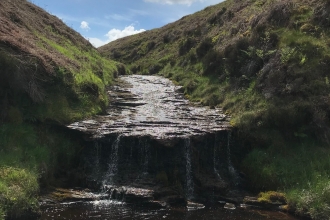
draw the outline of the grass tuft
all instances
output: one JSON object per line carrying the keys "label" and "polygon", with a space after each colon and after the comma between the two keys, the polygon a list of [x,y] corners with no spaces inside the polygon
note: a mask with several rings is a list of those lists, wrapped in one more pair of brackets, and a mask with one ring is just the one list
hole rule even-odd
{"label": "grass tuft", "polygon": [[13,218],[21,217],[21,215],[28,211],[36,211],[38,208],[38,202],[36,198],[39,188],[36,173],[21,168],[5,167],[0,167],[0,193],[1,211],[2,217],[6,212],[9,217],[15,217]]}

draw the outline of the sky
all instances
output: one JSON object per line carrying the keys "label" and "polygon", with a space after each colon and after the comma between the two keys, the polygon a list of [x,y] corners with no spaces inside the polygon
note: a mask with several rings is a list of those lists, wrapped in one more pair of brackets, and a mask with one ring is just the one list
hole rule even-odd
{"label": "sky", "polygon": [[127,36],[160,27],[177,20],[184,16],[201,10],[208,6],[220,3],[224,0],[28,0],[61,19],[70,27],[78,32],[92,43],[96,48],[119,38]]}

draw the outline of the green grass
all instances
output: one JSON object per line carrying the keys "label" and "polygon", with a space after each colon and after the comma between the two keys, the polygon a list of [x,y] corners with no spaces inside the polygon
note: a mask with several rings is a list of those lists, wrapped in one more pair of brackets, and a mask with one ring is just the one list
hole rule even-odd
{"label": "green grass", "polygon": [[[58,176],[65,176],[69,170],[78,166],[76,159],[82,146],[78,143],[74,135],[62,130],[65,125],[105,111],[108,104],[107,88],[117,75],[127,73],[124,65],[104,58],[90,43],[79,34],[68,27],[57,18],[34,6],[27,1],[18,3],[9,1],[3,5],[4,19],[8,19],[9,26],[18,31],[8,41],[0,43],[0,101],[1,105],[0,112],[0,219],[15,217],[21,217],[26,212],[38,210],[37,199],[39,186],[59,185],[64,184]],[[10,16],[14,12],[20,19],[20,23],[11,22]],[[19,38],[24,35],[24,43]],[[147,43],[143,48],[147,50]]]}
{"label": "green grass", "polygon": [[44,185],[53,184],[57,182],[53,175],[63,169],[67,169],[75,166],[74,159],[80,146],[72,140],[70,136],[58,130],[52,128],[48,125],[40,126],[24,123],[22,124],[3,124],[0,128],[0,141],[1,145],[0,156],[0,209],[2,213],[12,217],[19,217],[27,211],[37,211],[38,207],[37,198],[40,182]]}
{"label": "green grass", "polygon": [[36,198],[39,189],[38,182],[38,177],[36,173],[25,169],[21,168],[6,167],[0,166],[0,207],[1,213],[0,219],[3,219],[4,212],[11,217],[20,217],[24,212],[31,211],[36,211],[38,208],[38,202]]}
{"label": "green grass", "polygon": [[[75,65],[67,67],[62,67],[60,70],[61,74],[72,74],[74,79],[74,88],[78,94],[81,92],[81,88],[87,85],[95,85],[98,91],[96,91],[100,97],[97,98],[106,100],[105,89],[106,86],[112,83],[114,77],[114,73],[117,71],[117,67],[118,63],[113,61],[108,60],[103,57],[93,48],[82,50],[84,49],[79,48],[70,41],[61,36],[62,40],[58,43],[47,38],[37,33],[36,34],[42,43],[49,45],[68,59],[72,61]],[[67,71],[66,68],[70,68]]]}
{"label": "green grass", "polygon": [[310,182],[306,185],[302,187],[296,187],[291,189],[286,192],[289,203],[291,206],[296,208],[297,214],[304,214],[308,213],[313,219],[328,219],[330,215],[330,178],[326,177],[318,176],[316,180],[312,182]]}
{"label": "green grass", "polygon": [[264,190],[275,189],[286,193],[287,201],[291,207],[296,209],[297,214],[310,214],[313,219],[326,219],[330,213],[330,150],[326,147],[320,147],[312,143],[310,145],[306,144],[286,146],[282,146],[282,148],[274,147],[262,150],[257,148],[247,155],[242,164],[242,169],[250,176],[251,185],[258,189],[263,188]]}

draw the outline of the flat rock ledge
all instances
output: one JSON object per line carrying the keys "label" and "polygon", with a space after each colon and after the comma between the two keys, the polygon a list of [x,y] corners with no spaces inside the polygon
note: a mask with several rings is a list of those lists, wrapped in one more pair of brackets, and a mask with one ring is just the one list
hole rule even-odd
{"label": "flat rock ledge", "polygon": [[259,201],[257,197],[246,196],[243,201],[244,207],[251,208],[264,209],[269,210],[273,210],[286,211],[285,208],[287,205],[288,204],[284,201],[271,201],[267,202],[263,201]]}
{"label": "flat rock ledge", "polygon": [[121,77],[119,85],[112,86],[108,92],[110,103],[107,110],[107,114],[94,117],[90,119],[70,124],[68,128],[80,131],[86,134],[93,139],[101,138],[111,134],[115,134],[125,136],[150,136],[152,139],[161,140],[168,145],[166,139],[172,139],[195,136],[201,136],[207,133],[214,133],[218,131],[226,130],[230,130],[229,119],[227,115],[223,114],[222,109],[211,108],[194,104],[185,99],[180,86],[176,86],[168,79],[158,76],[152,76],[133,75]]}

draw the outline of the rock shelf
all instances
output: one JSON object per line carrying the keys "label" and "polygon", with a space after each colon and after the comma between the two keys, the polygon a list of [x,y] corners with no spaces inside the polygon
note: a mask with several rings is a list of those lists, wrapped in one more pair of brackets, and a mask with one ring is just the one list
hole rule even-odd
{"label": "rock shelf", "polygon": [[121,85],[112,86],[108,92],[110,101],[110,104],[107,109],[107,114],[103,115],[98,115],[91,119],[73,123],[68,126],[69,128],[81,131],[90,135],[91,138],[97,138],[104,137],[110,134],[116,134],[126,136],[149,136],[154,139],[163,140],[203,135],[206,133],[212,133],[223,130],[227,130],[231,127],[228,122],[228,117],[223,113],[221,109],[211,109],[211,108],[194,104],[185,99],[180,86],[177,86],[168,79],[158,76],[152,76],[133,75],[120,77]]}

